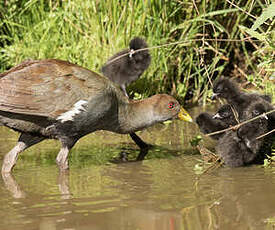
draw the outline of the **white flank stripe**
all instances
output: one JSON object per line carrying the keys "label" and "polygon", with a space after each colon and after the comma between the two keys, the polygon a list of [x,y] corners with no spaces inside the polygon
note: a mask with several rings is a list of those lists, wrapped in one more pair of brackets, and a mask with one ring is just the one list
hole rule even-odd
{"label": "white flank stripe", "polygon": [[62,123],[68,121],[72,121],[74,116],[77,114],[81,113],[82,112],[87,110],[84,107],[88,102],[84,100],[79,100],[81,101],[76,102],[71,110],[68,111],[64,113],[57,117],[58,120],[61,120]]}

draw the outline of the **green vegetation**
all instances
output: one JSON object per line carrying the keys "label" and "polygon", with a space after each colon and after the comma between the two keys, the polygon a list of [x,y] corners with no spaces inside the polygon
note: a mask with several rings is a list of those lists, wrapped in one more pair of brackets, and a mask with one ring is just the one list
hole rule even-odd
{"label": "green vegetation", "polygon": [[240,77],[244,85],[255,86],[254,89],[270,93],[275,99],[274,75],[275,35],[274,26],[275,22],[273,9],[275,3],[271,4],[271,0],[258,0],[216,1],[163,0],[125,1],[106,0],[102,1],[91,1],[73,0],[69,1],[53,0],[0,0],[0,68],[1,72],[27,59],[35,59],[52,58],[65,59],[99,72],[102,65],[112,54],[128,46],[129,40],[135,36],[143,36],[151,47],[178,42],[177,44],[151,49],[152,63],[149,69],[140,80],[131,86],[132,91],[137,92],[137,96],[146,96],[161,92],[171,93],[180,100],[188,103],[206,102],[211,82],[217,77],[222,75]]}
{"label": "green vegetation", "polygon": [[272,217],[265,220],[266,225],[267,225],[265,229],[267,230],[271,230],[274,229],[275,223],[275,217]]}

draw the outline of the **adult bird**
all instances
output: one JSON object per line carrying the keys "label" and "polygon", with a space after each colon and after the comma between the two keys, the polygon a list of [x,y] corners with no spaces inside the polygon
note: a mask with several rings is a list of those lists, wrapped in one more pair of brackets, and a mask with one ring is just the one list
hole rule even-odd
{"label": "adult bird", "polygon": [[[10,152],[5,155],[2,168],[3,173],[10,173],[17,160],[18,154],[33,145],[49,138],[59,140],[62,145],[56,159],[57,164],[61,170],[68,169],[68,155],[70,150],[79,139],[88,134],[97,130],[106,130],[122,134],[128,134],[143,129],[156,123],[161,122],[178,117],[184,120],[192,121],[188,114],[173,97],[165,94],[158,94],[146,99],[137,101],[128,99],[117,86],[112,83],[109,79],[77,65],[61,60],[50,59],[46,60],[34,60],[25,62],[0,75],[0,123],[8,127],[21,133],[18,141],[16,145]],[[138,141],[134,139],[137,144]]]}

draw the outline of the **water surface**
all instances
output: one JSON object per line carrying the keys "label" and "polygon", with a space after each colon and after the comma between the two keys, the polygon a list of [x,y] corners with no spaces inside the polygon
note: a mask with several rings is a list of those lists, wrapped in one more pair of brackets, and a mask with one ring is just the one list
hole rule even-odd
{"label": "water surface", "polygon": [[[201,157],[189,144],[190,139],[199,132],[195,124],[176,121],[166,125],[159,125],[138,133],[144,140],[156,146],[149,153],[147,158],[142,162],[135,162],[114,164],[109,161],[120,154],[122,149],[134,157],[138,154],[138,150],[129,137],[105,132],[99,132],[89,135],[76,144],[70,157],[70,164],[71,168],[68,173],[60,174],[55,164],[55,158],[60,146],[57,141],[46,141],[33,147],[21,154],[12,175],[4,177],[0,181],[0,230],[38,229],[45,230],[65,229],[96,230],[186,230],[217,229],[274,229],[275,205],[275,169],[266,169],[260,166],[255,166],[231,169],[227,168],[220,168],[203,175],[197,175],[194,166],[201,161]],[[17,133],[0,126],[0,158],[16,144]],[[212,147],[216,144],[206,137],[205,142],[207,146]]]}

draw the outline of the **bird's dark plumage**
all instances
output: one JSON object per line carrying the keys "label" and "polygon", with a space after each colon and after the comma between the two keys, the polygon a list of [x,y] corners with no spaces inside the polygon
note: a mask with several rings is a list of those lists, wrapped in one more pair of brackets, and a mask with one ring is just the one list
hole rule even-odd
{"label": "bird's dark plumage", "polygon": [[259,118],[255,120],[249,122],[243,125],[238,129],[237,133],[240,138],[245,142],[247,147],[250,148],[253,153],[256,154],[259,150],[263,142],[264,138],[256,139],[258,137],[268,132],[268,118],[265,114],[269,109],[268,103],[260,102],[257,101],[253,103],[248,107],[246,112],[247,114],[246,119],[251,119],[262,114],[262,117]]}
{"label": "bird's dark plumage", "polygon": [[[228,127],[225,123],[220,120],[212,118],[214,116],[206,112],[203,112],[198,115],[196,119],[196,123],[197,123],[199,127],[201,132],[205,134],[213,133],[214,132],[228,128]],[[223,135],[222,133],[220,134],[211,135],[210,137],[217,140],[218,139]]]}
{"label": "bird's dark plumage", "polygon": [[[196,119],[196,123],[197,123],[202,133],[207,134],[222,130],[228,128],[229,126],[237,124],[232,109],[230,105],[226,104],[226,105],[221,106],[214,116],[208,113],[204,112],[200,114],[199,115]],[[220,134],[211,135],[210,137],[217,140],[222,137],[225,133],[218,133]]]}
{"label": "bird's dark plumage", "polygon": [[266,101],[271,102],[271,97],[268,95],[263,95],[255,93],[248,93],[242,92],[239,88],[237,84],[228,78],[220,78],[214,83],[213,90],[213,98],[218,97],[219,97],[223,98],[227,100],[228,104],[232,105],[236,110],[238,115],[238,119],[241,121],[245,118],[244,113],[249,105],[256,100],[262,101]]}
{"label": "bird's dark plumage", "polygon": [[237,122],[236,118],[234,114],[234,109],[231,105],[227,104],[224,105],[223,104],[213,116],[214,119],[217,119],[223,121],[229,128],[229,126],[233,126],[237,124]]}
{"label": "bird's dark plumage", "polygon": [[[136,37],[131,40],[129,45],[129,49],[122,50],[113,56],[103,65],[102,69],[102,73],[112,81],[120,86],[126,96],[127,96],[126,88],[131,82],[136,81],[149,66],[151,61],[151,57],[148,50],[138,51],[139,49],[143,49],[148,47],[147,43],[142,38]],[[130,54],[119,58],[119,56],[127,54],[129,51]],[[134,52],[133,54],[130,52]]]}
{"label": "bird's dark plumage", "polygon": [[225,164],[226,165],[230,167],[239,167],[249,163],[252,162],[255,157],[256,157],[251,150],[247,147],[245,142],[239,138],[236,132],[231,130],[227,132],[220,138],[218,143],[216,147],[216,153],[221,157]]}
{"label": "bird's dark plumage", "polygon": [[[220,139],[216,148],[217,153],[221,156],[227,166],[236,167],[250,164],[264,158],[261,156],[259,156],[260,149],[264,142],[264,138],[256,139],[260,136],[264,134],[268,131],[268,118],[264,116],[260,118],[249,122],[243,125],[236,131],[229,131]],[[256,101],[250,104],[246,111],[246,119],[250,119],[255,117],[268,111],[268,103],[266,100],[264,103]]]}
{"label": "bird's dark plumage", "polygon": [[62,143],[62,147],[57,157],[57,162],[61,169],[68,169],[68,155],[69,151],[79,139],[89,133],[99,130],[106,130],[123,134],[128,134],[166,120],[172,119],[180,115],[182,119],[186,118],[191,120],[190,116],[182,110],[178,102],[171,96],[164,94],[159,94],[143,100],[137,101],[129,100],[118,87],[113,84],[108,78],[99,75],[89,70],[68,62],[59,60],[50,59],[48,60],[34,60],[23,63],[0,75],[0,123],[21,133],[18,143],[5,157],[3,163],[2,172],[10,172],[12,168],[15,164],[19,153],[34,144],[48,138],[58,139]]}

